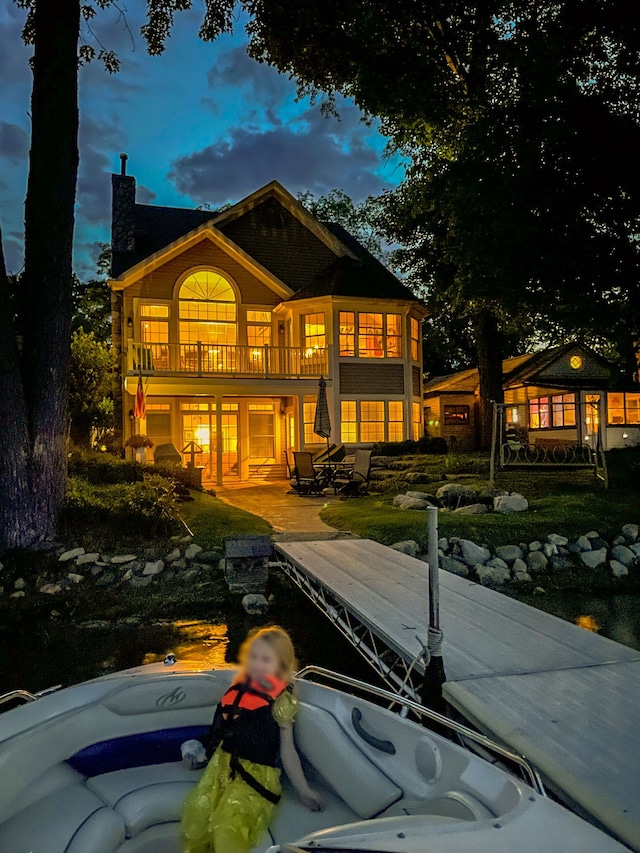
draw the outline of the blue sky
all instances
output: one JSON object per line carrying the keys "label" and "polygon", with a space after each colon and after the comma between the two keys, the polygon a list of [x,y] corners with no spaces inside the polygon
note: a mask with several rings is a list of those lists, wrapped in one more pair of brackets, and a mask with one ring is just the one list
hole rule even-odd
{"label": "blue sky", "polygon": [[[233,35],[223,36],[213,44],[203,44],[197,37],[201,10],[181,13],[162,57],[148,57],[139,33],[140,14],[146,4],[138,0],[130,4],[126,25],[115,8],[101,13],[93,25],[102,45],[117,52],[122,64],[120,73],[110,77],[97,62],[80,70],[81,123],[75,266],[81,278],[92,275],[99,242],[108,240],[110,208],[110,172],[119,170],[119,152],[129,153],[128,171],[137,177],[140,202],[191,207],[235,201],[276,177],[293,193],[309,190],[318,195],[338,186],[357,200],[399,183],[403,171],[398,159],[384,157],[386,141],[375,125],[367,127],[355,105],[342,101],[339,105],[341,120],[326,118],[306,98],[297,102],[295,82],[246,56],[243,21],[239,18]],[[22,265],[22,221],[27,172],[30,81],[27,50],[19,38],[25,13],[9,1],[0,8],[0,211],[8,269],[16,273]]]}

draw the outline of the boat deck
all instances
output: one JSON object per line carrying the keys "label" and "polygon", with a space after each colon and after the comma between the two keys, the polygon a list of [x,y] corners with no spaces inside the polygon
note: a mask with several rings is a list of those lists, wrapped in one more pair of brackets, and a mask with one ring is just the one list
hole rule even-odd
{"label": "boat deck", "polygon": [[[640,851],[640,728],[637,714],[640,706],[640,653],[453,574],[440,572],[441,624],[445,635],[443,656],[448,680],[444,688],[446,699],[479,728],[527,756],[555,788],[635,849]],[[428,568],[426,563],[369,540],[278,543],[276,548],[288,574],[395,688],[411,693],[412,677],[408,670],[426,640],[428,620]],[[402,689],[403,671],[407,685]]]}

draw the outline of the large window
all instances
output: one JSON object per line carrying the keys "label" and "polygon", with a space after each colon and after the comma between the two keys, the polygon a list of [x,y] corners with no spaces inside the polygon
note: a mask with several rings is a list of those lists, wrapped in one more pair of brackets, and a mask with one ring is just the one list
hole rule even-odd
{"label": "large window", "polygon": [[357,313],[349,311],[341,311],[339,315],[339,351],[341,356],[358,356],[362,358],[402,358],[403,335],[402,331],[403,319],[401,314],[389,314],[366,312]]}
{"label": "large window", "polygon": [[247,310],[247,344],[251,347],[263,347],[271,344],[271,311]]}
{"label": "large window", "polygon": [[549,397],[542,397],[529,400],[529,429],[545,429],[551,427]]}
{"label": "large window", "polygon": [[608,423],[611,425],[640,425],[640,393],[633,393],[613,392],[608,394]]}
{"label": "large window", "polygon": [[386,314],[386,356],[390,358],[402,358],[402,316],[399,314]]}
{"label": "large window", "polygon": [[157,305],[142,303],[139,308],[140,320],[140,340],[145,343],[168,343],[169,339],[169,328],[168,324],[169,314],[169,307],[166,305]]}
{"label": "large window", "polygon": [[249,404],[248,410],[249,422],[249,457],[254,460],[267,460],[275,457],[275,421],[273,404]]}
{"label": "large window", "polygon": [[305,446],[311,444],[319,443],[323,439],[314,432],[316,401],[311,402],[303,402],[303,420],[304,440]]}
{"label": "large window", "polygon": [[464,426],[470,424],[470,407],[467,405],[444,405],[444,424],[448,426]]}
{"label": "large window", "polygon": [[384,441],[385,425],[385,406],[384,401],[362,401],[360,404],[361,417],[360,430],[360,442],[371,443]]}
{"label": "large window", "polygon": [[236,321],[237,315],[235,291],[229,281],[214,271],[203,270],[188,276],[182,284],[179,294],[179,313],[180,343],[185,344],[193,344],[199,342],[212,345],[234,345],[237,341]]}
{"label": "large window", "polygon": [[357,443],[358,439],[357,406],[356,401],[341,401],[341,441],[344,443]]}
{"label": "large window", "polygon": [[318,313],[308,314],[303,316],[303,328],[304,346],[306,350],[324,349],[326,346],[326,337],[325,316],[324,312],[316,312]]}
{"label": "large window", "polygon": [[340,356],[355,356],[355,312],[339,312],[339,352]]}
{"label": "large window", "polygon": [[358,317],[358,355],[361,357],[371,357],[382,358],[384,355],[383,340],[383,313],[360,313]]}
{"label": "large window", "polygon": [[420,347],[420,322],[415,318],[411,316],[410,321],[411,349],[411,357],[413,361],[419,361]]}
{"label": "large window", "polygon": [[534,398],[529,401],[529,428],[533,430],[566,427],[574,427],[576,423],[576,406],[575,393]]}
{"label": "large window", "polygon": [[422,404],[413,402],[412,405],[412,438],[415,442],[424,435],[424,428],[422,406]]}
{"label": "large window", "polygon": [[365,401],[343,400],[341,404],[341,442],[346,443],[372,443],[385,441],[402,441],[404,437],[404,413],[402,401]]}
{"label": "large window", "polygon": [[404,440],[404,405],[402,401],[389,401],[388,406],[388,441],[393,442],[399,442]]}

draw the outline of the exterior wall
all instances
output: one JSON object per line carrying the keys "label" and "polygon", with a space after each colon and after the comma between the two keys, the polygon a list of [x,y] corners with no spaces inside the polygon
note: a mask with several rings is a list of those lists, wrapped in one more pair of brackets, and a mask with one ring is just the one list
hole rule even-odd
{"label": "exterior wall", "polygon": [[[435,396],[426,397],[424,401],[425,413],[425,423],[428,434],[434,437],[441,437],[446,440],[450,449],[454,448],[465,451],[475,449],[475,395],[470,393],[462,394],[446,393]],[[466,406],[469,410],[469,424],[445,424],[445,406]]]}

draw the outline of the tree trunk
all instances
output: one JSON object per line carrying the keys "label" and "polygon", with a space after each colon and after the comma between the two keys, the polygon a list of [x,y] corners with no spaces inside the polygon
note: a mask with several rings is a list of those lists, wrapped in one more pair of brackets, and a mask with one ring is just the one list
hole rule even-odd
{"label": "tree trunk", "polygon": [[[34,13],[34,47],[31,110],[32,129],[28,185],[25,207],[25,267],[20,287],[25,310],[23,319],[22,374],[19,369],[16,344],[8,339],[11,329],[0,314],[0,357],[3,361],[0,394],[0,429],[4,430],[1,455],[9,460],[0,470],[0,532],[0,546],[30,546],[54,537],[56,516],[64,497],[67,447],[67,389],[71,311],[72,251],[78,156],[78,42],[80,19],[80,0],[37,0]],[[0,296],[0,306],[7,301]]]}
{"label": "tree trunk", "polygon": [[493,402],[502,402],[504,398],[503,389],[502,348],[502,336],[499,330],[496,316],[488,308],[479,308],[473,318],[473,327],[479,375],[479,398],[476,429],[479,447],[484,450],[490,450],[493,424]]}

